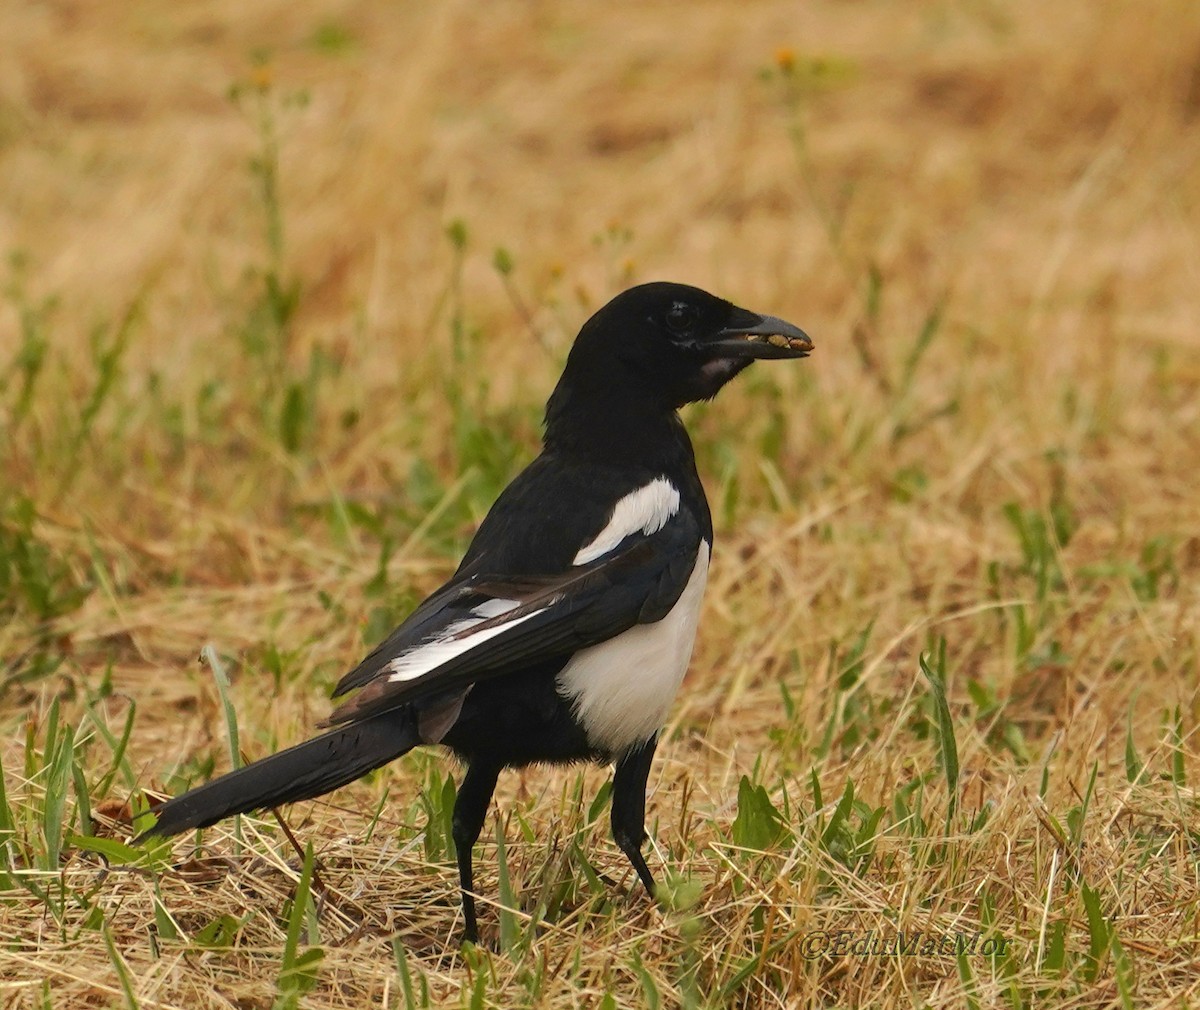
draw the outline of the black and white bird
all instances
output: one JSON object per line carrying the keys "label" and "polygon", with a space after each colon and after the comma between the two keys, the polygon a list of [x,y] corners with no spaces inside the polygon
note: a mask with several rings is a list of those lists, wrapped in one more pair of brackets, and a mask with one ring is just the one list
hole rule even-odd
{"label": "black and white bird", "polygon": [[546,408],[543,452],[503,491],[481,524],[457,571],[336,686],[334,698],[356,692],[330,715],[328,732],[214,780],[161,805],[149,834],[170,835],[236,814],[323,795],[425,743],[446,746],[467,766],[452,814],[466,939],[478,938],[471,856],[500,772],[505,768],[586,760],[615,764],[611,816],[612,835],[653,897],[654,880],[642,854],[646,784],[656,744],[690,660],[712,548],[712,521],[690,440],[676,411],[687,403],[708,399],[756,359],[803,358],[813,349],[808,335],[781,319],[748,311],[696,288],[673,283],[650,283],[627,290],[602,307],[581,329]]}

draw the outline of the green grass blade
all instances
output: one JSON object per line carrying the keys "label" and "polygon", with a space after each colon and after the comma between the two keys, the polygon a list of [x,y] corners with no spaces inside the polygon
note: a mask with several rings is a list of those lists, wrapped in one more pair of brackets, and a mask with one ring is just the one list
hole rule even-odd
{"label": "green grass blade", "polygon": [[1110,947],[1111,929],[1103,915],[1098,893],[1084,883],[1081,888],[1081,894],[1088,922],[1089,934],[1089,950],[1085,960],[1085,977],[1090,981],[1095,981],[1098,976],[1104,959]]}
{"label": "green grass blade", "polygon": [[46,780],[42,823],[45,846],[42,869],[58,871],[64,836],[68,786],[72,779],[72,766],[74,762],[73,729],[66,725],[55,737],[55,751],[47,753]]}
{"label": "green grass blade", "polygon": [[119,772],[127,788],[131,791],[137,788],[137,777],[126,759],[126,752],[131,737],[137,710],[136,700],[130,699],[120,737],[115,737],[93,705],[89,704],[86,710],[87,717],[96,730],[104,740],[112,755],[109,768],[97,783],[94,792],[100,798],[106,797],[116,776]]}
{"label": "green grass blade", "polygon": [[397,975],[400,981],[404,1001],[403,1006],[404,1010],[422,1010],[429,1005],[428,998],[418,1002],[414,989],[412,975],[404,945],[398,936],[392,938],[392,946]]}
{"label": "green grass blade", "polygon": [[1143,774],[1144,766],[1137,754],[1133,734],[1133,708],[1131,703],[1128,713],[1124,760],[1127,781],[1132,785],[1136,785]]}
{"label": "green grass blade", "polygon": [[14,856],[15,850],[14,845],[16,838],[16,824],[9,802],[6,785],[2,756],[0,753],[0,891],[11,891],[15,885],[11,872],[17,868]]}
{"label": "green grass blade", "polygon": [[131,974],[127,965],[117,949],[110,928],[105,924],[101,930],[110,961],[117,975],[124,999],[126,1010],[139,1010],[140,1004],[136,996]]}
{"label": "green grass blade", "polygon": [[635,951],[632,962],[632,967],[641,984],[643,1000],[642,1005],[648,1010],[659,1010],[661,1003],[661,998],[659,990],[650,972],[646,967],[639,953]]}
{"label": "green grass blade", "polygon": [[508,866],[504,827],[501,818],[497,817],[495,830],[497,845],[498,888],[500,906],[498,910],[500,950],[507,954],[512,952],[516,944],[518,933],[517,919],[514,911],[516,903]]}
{"label": "green grass blade", "polygon": [[934,713],[934,724],[938,739],[941,762],[948,789],[948,808],[945,828],[950,831],[958,805],[959,760],[953,719],[950,712],[946,695],[946,641],[943,637],[939,642],[934,664],[930,665],[924,654],[919,656],[919,666],[930,686]]}
{"label": "green grass blade", "polygon": [[318,968],[325,952],[319,946],[309,946],[304,952],[299,951],[301,936],[308,924],[310,940],[312,931],[309,921],[311,888],[315,859],[311,841],[306,844],[301,874],[292,901],[284,950],[278,982],[274,1010],[297,1010],[301,997],[316,984]]}
{"label": "green grass blade", "polygon": [[[212,644],[206,644],[201,651],[201,656],[211,670],[221,703],[227,734],[230,755],[231,769],[236,770],[242,766],[237,716],[236,711],[229,696],[230,680],[224,664]],[[234,819],[235,853],[240,854],[243,842],[241,820],[241,815],[236,815]]]}

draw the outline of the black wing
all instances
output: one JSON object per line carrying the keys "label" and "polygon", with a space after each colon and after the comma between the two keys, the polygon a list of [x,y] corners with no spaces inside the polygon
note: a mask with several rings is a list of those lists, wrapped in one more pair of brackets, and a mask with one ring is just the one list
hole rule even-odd
{"label": "black wing", "polygon": [[334,711],[329,721],[334,724],[356,721],[432,695],[442,693],[603,642],[638,624],[661,620],[677,601],[692,573],[702,536],[698,523],[689,511],[683,508],[653,535],[633,534],[605,556],[555,575],[514,577],[477,574],[453,581],[433,595],[335,687],[335,697],[361,687],[357,695]]}

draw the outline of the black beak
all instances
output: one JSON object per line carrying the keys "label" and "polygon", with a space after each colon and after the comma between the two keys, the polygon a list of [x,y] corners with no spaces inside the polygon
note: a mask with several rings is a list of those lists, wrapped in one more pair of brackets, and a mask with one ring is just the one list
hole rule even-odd
{"label": "black beak", "polygon": [[705,348],[721,357],[776,359],[807,357],[814,347],[810,337],[797,327],[781,319],[772,316],[760,315],[742,310],[733,325],[728,326],[719,332],[715,340],[706,343]]}

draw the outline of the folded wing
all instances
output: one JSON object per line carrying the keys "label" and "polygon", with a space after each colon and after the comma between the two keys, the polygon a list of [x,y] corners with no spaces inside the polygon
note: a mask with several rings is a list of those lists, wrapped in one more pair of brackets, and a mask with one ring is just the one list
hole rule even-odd
{"label": "folded wing", "polygon": [[465,687],[470,684],[603,642],[638,624],[657,622],[669,612],[683,591],[696,560],[701,534],[695,519],[684,509],[653,534],[634,533],[602,556],[553,575],[512,578],[475,573],[454,581],[433,595],[335,687],[334,698],[358,689],[358,694],[332,712],[330,724],[355,722],[408,703]]}

